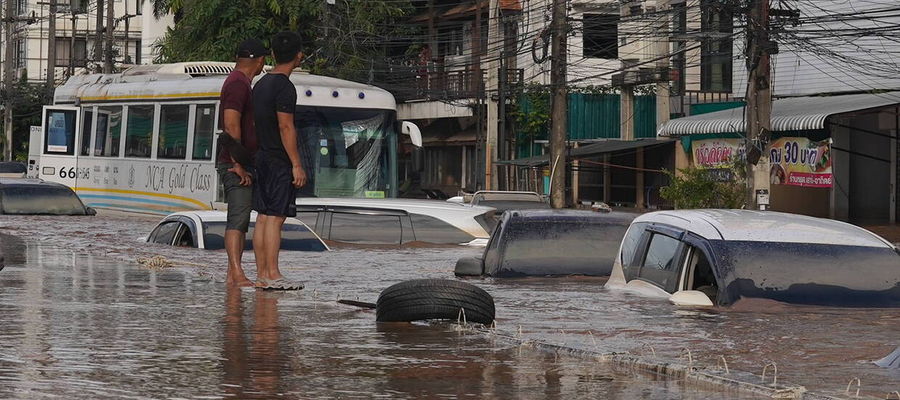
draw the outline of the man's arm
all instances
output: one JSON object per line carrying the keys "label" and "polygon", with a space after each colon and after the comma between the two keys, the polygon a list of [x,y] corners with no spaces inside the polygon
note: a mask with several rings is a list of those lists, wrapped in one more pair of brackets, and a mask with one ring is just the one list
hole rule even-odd
{"label": "man's arm", "polygon": [[[223,89],[224,92],[228,93],[228,97],[224,98],[220,107],[223,107],[223,130],[238,143],[241,143],[242,132],[241,127],[241,122],[242,114],[239,110],[243,109],[243,100],[247,97],[243,86],[232,85]],[[228,170],[238,175],[241,179],[240,184],[246,186],[251,184],[251,177],[246,171],[240,163],[236,162],[232,155],[231,160],[234,166]]]}
{"label": "man's arm", "polygon": [[292,165],[293,183],[295,187],[301,187],[305,185],[307,178],[305,172],[302,167],[299,154],[297,147],[297,135],[294,123],[294,116],[292,113],[276,112],[280,134],[283,145]]}

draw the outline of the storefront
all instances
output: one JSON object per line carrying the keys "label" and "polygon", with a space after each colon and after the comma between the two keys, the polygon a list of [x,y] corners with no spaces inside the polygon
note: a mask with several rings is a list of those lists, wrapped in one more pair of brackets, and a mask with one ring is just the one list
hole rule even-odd
{"label": "storefront", "polygon": [[[898,172],[897,159],[900,152],[897,135],[900,124],[900,92],[864,94],[822,97],[804,97],[781,99],[773,101],[772,123],[773,131],[771,141],[765,146],[763,162],[768,162],[771,209],[863,223],[883,223],[896,222],[898,213]],[[743,156],[746,141],[743,107],[673,120],[662,126],[659,136],[678,139],[681,145],[676,147],[679,168],[687,165],[715,169]]]}

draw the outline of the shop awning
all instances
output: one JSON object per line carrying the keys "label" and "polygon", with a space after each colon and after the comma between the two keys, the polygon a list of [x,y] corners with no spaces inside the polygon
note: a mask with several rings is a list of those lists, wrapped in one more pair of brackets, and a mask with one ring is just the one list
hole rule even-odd
{"label": "shop awning", "polygon": [[[772,125],[774,132],[825,129],[826,118],[833,115],[900,104],[900,91],[875,94],[862,94],[820,97],[803,97],[778,99],[773,102]],[[684,135],[744,132],[746,128],[743,107],[671,120],[659,128],[658,135],[665,137],[675,137]]]}
{"label": "shop awning", "polygon": [[[673,142],[673,140],[667,139],[640,139],[635,141],[613,140],[606,140],[594,143],[570,150],[568,154],[569,158],[583,158],[639,148],[655,146]],[[549,164],[549,154],[513,160],[498,161],[497,164],[509,165],[513,165],[521,167],[535,167]]]}

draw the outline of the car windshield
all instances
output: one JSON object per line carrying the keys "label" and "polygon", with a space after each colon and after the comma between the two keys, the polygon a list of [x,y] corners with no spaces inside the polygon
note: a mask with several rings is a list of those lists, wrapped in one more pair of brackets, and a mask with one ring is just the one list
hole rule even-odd
{"label": "car windshield", "polygon": [[3,214],[40,215],[85,215],[86,211],[84,205],[74,192],[67,187],[52,185],[36,185],[8,185],[0,186],[0,210]]}
{"label": "car windshield", "polygon": [[[282,228],[282,238],[281,249],[292,251],[325,251],[327,249],[320,239],[304,225],[295,223],[285,223]],[[205,249],[210,250],[217,250],[224,249],[224,237],[226,222],[204,222],[204,239]],[[251,221],[246,238],[245,249],[252,249],[252,237],[255,223]]]}
{"label": "car windshield", "polygon": [[715,273],[725,296],[719,303],[729,304],[742,297],[759,297],[794,303],[823,305],[864,306],[870,305],[889,306],[900,305],[900,254],[894,249],[886,247],[870,247],[827,244],[735,241],[720,241],[710,241],[717,264]]}
{"label": "car windshield", "polygon": [[628,222],[603,221],[595,219],[589,220],[581,220],[569,219],[557,221],[542,220],[514,221],[508,223],[501,238],[506,244],[499,273],[503,275],[609,275],[621,240],[628,226]]}
{"label": "car windshield", "polygon": [[389,195],[389,142],[391,138],[392,124],[391,111],[383,110],[296,106],[295,121],[302,150],[301,155],[308,179],[307,183],[300,191],[300,196],[333,197],[383,198]]}

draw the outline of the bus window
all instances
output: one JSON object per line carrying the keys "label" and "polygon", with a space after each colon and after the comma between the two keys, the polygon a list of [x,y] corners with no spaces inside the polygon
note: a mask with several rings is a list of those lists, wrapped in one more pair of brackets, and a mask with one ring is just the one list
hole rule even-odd
{"label": "bus window", "polygon": [[126,144],[125,157],[148,158],[151,156],[151,140],[152,136],[155,110],[153,105],[141,105],[137,106],[128,106],[128,117],[126,131]]}
{"label": "bus window", "polygon": [[84,107],[82,117],[82,129],[81,148],[80,155],[85,156],[90,156],[91,132],[94,112],[93,111],[93,107]]}
{"label": "bus window", "polygon": [[46,109],[45,134],[45,143],[44,152],[47,154],[59,154],[74,155],[76,124],[77,111],[68,109]]}
{"label": "bus window", "polygon": [[158,142],[157,158],[164,159],[185,159],[186,153],[188,125],[189,105],[162,105],[161,109],[160,128]]}
{"label": "bus window", "polygon": [[212,103],[207,105],[197,105],[196,110],[192,160],[211,160],[212,156],[212,142],[215,118],[216,116],[215,107]]}
{"label": "bus window", "polygon": [[97,121],[95,135],[96,136],[94,150],[94,155],[104,157],[118,157],[120,144],[122,116],[122,106],[104,106],[98,107],[97,114]]}

